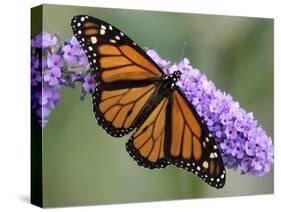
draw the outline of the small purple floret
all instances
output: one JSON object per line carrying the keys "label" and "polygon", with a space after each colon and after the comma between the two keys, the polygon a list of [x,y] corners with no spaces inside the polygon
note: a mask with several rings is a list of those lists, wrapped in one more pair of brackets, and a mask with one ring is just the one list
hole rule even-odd
{"label": "small purple floret", "polygon": [[95,84],[96,85],[94,80],[92,76],[90,75],[92,74],[86,74],[84,78],[83,89],[86,93],[91,92],[93,92],[95,88]]}

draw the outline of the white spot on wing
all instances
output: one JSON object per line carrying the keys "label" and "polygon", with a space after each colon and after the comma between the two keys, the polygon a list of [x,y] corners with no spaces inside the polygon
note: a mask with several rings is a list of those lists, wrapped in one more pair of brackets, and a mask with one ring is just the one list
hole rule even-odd
{"label": "white spot on wing", "polygon": [[100,29],[100,34],[103,35],[107,32],[103,29]]}
{"label": "white spot on wing", "polygon": [[214,153],[210,153],[210,157],[209,155],[210,158],[215,158],[215,157]]}
{"label": "white spot on wing", "polygon": [[97,38],[94,36],[91,37],[91,42],[94,44],[98,43],[97,42]]}
{"label": "white spot on wing", "polygon": [[207,169],[209,167],[209,163],[206,161],[205,160],[202,164],[203,167]]}

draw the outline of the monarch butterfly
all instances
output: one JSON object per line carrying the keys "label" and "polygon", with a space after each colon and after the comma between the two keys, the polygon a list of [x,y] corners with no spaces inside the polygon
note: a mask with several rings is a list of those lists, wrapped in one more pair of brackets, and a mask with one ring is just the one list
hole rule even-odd
{"label": "monarch butterfly", "polygon": [[175,83],[181,78],[181,71],[176,71],[168,77],[160,68],[140,47],[121,31],[109,24],[99,19],[84,15],[74,16],[71,25],[75,36],[83,48],[88,58],[91,72],[96,82],[96,87],[93,93],[93,110],[99,125],[111,136],[120,137],[134,131],[126,146],[129,155],[141,166],[152,169],[157,168],[164,168],[170,164],[194,173],[210,185],[217,188],[223,187],[225,183],[225,168],[219,150],[213,137],[203,120],[198,114],[192,105],[185,97]]}

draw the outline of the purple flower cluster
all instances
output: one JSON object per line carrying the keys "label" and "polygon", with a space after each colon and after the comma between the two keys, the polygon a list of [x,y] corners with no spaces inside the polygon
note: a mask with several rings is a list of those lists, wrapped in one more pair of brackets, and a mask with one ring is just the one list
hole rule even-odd
{"label": "purple flower cluster", "polygon": [[60,92],[62,86],[74,88],[76,87],[77,82],[81,83],[83,96],[88,93],[93,92],[95,85],[95,81],[89,73],[88,61],[86,56],[75,37],[73,37],[68,41],[64,43],[60,42],[58,35],[52,35],[46,32],[43,32],[31,39],[31,101],[32,107],[39,118],[39,123],[43,128],[48,122],[47,118],[55,107],[57,107],[60,102]]}
{"label": "purple flower cluster", "polygon": [[249,174],[257,176],[262,176],[270,171],[270,167],[273,162],[273,147],[271,138],[267,136],[265,132],[257,123],[252,113],[248,113],[244,109],[240,107],[239,103],[233,100],[232,96],[216,88],[213,82],[209,81],[206,76],[197,69],[192,67],[188,59],[185,58],[177,64],[172,65],[167,61],[161,58],[156,51],[152,50],[146,49],[147,54],[163,69],[166,74],[170,74],[177,70],[182,72],[181,78],[177,83],[177,84],[195,108],[200,116],[205,120],[209,129],[214,136],[217,143],[220,148],[222,156],[225,166],[232,169],[236,169],[239,165],[242,174]]}

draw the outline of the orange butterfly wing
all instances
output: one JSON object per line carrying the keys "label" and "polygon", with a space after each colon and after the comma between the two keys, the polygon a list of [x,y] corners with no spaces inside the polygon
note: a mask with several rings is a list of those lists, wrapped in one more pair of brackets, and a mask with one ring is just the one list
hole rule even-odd
{"label": "orange butterfly wing", "polygon": [[179,89],[176,90],[171,93],[171,101],[168,115],[171,122],[167,124],[167,131],[170,131],[165,148],[165,156],[170,162],[178,167],[191,171],[212,186],[219,188],[223,187],[225,182],[225,172],[224,165],[217,146],[213,137],[192,106],[183,95]]}
{"label": "orange butterfly wing", "polygon": [[99,125],[103,127],[107,132],[113,136],[122,136],[128,133],[141,124],[139,119],[143,116],[142,112],[149,103],[153,95],[156,88],[156,82],[160,80],[163,75],[162,71],[146,53],[122,32],[116,28],[96,18],[85,16],[75,16],[72,21],[72,27],[75,35],[85,51],[89,61],[91,71],[96,81],[97,86],[93,94],[93,98],[94,112],[98,121]]}
{"label": "orange butterfly wing", "polygon": [[139,165],[152,169],[155,168],[163,168],[168,165],[168,161],[165,158],[164,149],[166,134],[165,130],[166,120],[166,112],[168,103],[168,99],[166,96],[154,109],[146,119],[144,123],[137,129],[129,141],[127,142],[126,147],[131,157],[133,157]]}
{"label": "orange butterfly wing", "polygon": [[178,88],[168,96],[163,98],[146,119],[144,123],[138,128],[127,143],[126,148],[132,158],[140,165],[150,169],[159,168],[165,168],[169,163],[191,172],[198,176],[213,187],[220,188],[224,186],[225,180],[225,169],[217,146],[211,134],[193,107],[186,99]]}

